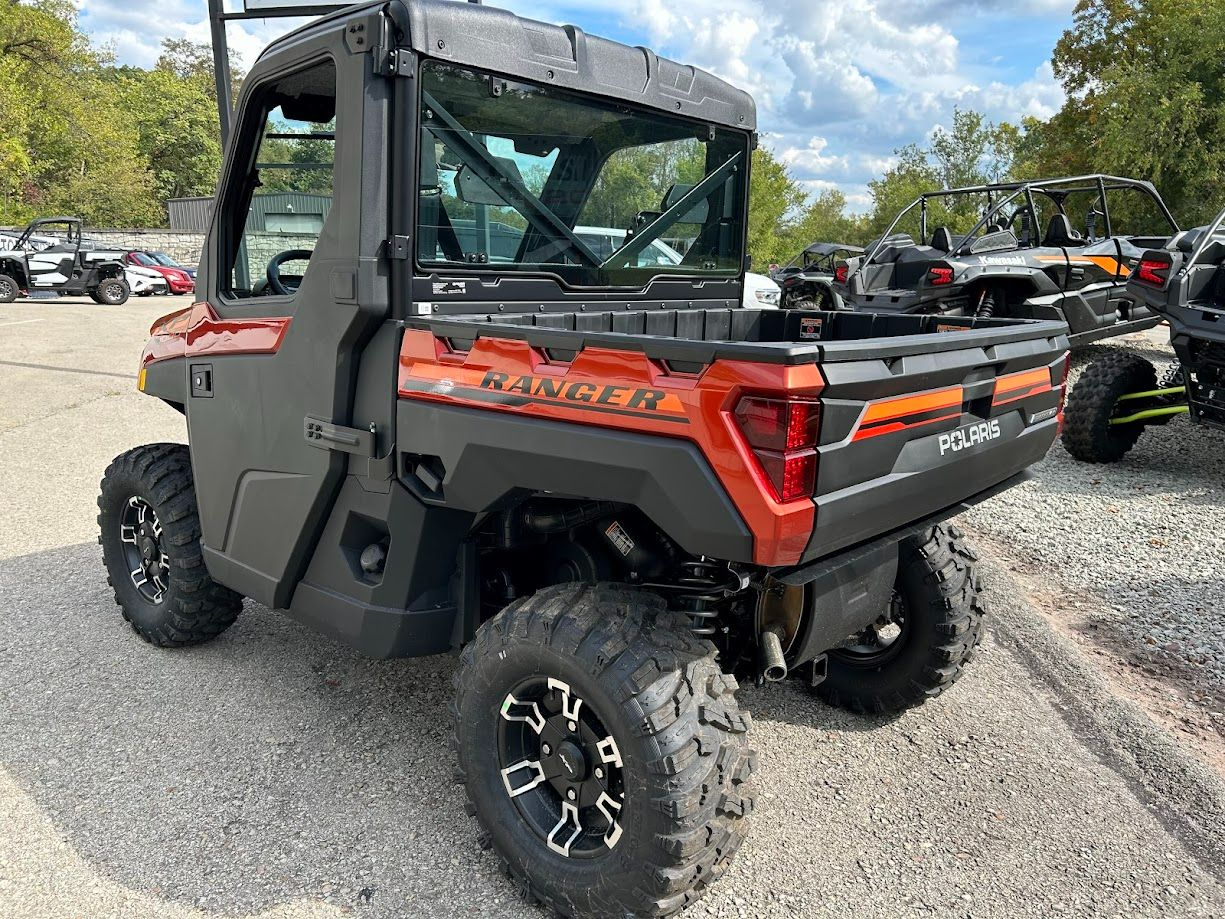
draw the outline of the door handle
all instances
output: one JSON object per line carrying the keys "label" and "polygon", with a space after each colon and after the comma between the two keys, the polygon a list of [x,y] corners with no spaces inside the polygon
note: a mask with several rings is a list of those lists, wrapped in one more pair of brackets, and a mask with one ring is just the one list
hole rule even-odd
{"label": "door handle", "polygon": [[375,432],[368,430],[364,430],[337,425],[322,419],[307,415],[304,420],[304,437],[308,444],[319,449],[337,451],[372,458],[375,454]]}

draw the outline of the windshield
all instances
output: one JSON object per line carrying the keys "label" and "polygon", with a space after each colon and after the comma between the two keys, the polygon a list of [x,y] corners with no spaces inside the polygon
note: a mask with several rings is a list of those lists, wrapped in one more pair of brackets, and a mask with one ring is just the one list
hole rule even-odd
{"label": "windshield", "polygon": [[132,260],[139,265],[148,267],[157,265],[158,263],[155,259],[148,254],[143,252],[134,252],[130,254]]}
{"label": "windshield", "polygon": [[163,267],[181,268],[181,264],[164,252],[158,251],[149,254],[153,261]]}
{"label": "windshield", "polygon": [[743,267],[743,217],[748,134],[684,121],[434,62],[423,66],[417,261],[427,271],[452,269],[553,274],[572,286],[641,286],[658,275],[738,277]]}

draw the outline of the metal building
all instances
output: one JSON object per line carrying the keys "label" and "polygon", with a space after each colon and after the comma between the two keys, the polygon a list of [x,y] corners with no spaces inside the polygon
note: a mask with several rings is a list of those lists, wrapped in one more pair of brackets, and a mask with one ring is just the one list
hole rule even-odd
{"label": "metal building", "polygon": [[[266,194],[257,194],[253,199],[246,230],[293,233],[318,233],[331,207],[332,196],[290,192],[274,192]],[[168,200],[167,205],[170,230],[202,232],[207,230],[214,205],[213,197],[193,197]]]}

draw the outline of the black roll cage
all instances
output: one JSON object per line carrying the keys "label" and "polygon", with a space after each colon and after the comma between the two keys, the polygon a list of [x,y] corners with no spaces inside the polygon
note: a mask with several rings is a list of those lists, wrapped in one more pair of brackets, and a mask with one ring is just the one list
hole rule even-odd
{"label": "black roll cage", "polygon": [[1225,210],[1222,210],[1207,227],[1201,239],[1181,269],[1181,273],[1184,273],[1195,265],[1209,246],[1213,243],[1217,233],[1225,222]]}
{"label": "black roll cage", "polygon": [[51,225],[67,225],[67,230],[65,237],[66,244],[75,244],[79,250],[82,234],[82,221],[78,217],[56,216],[36,219],[29,223],[18,238],[15,245],[16,249],[23,250],[29,239],[39,227]]}
{"label": "black roll cage", "polygon": [[[1106,238],[1114,235],[1106,192],[1127,189],[1134,189],[1146,193],[1157,205],[1175,234],[1180,228],[1152,182],[1103,174],[1086,175],[1040,180],[988,184],[924,192],[898,214],[852,273],[851,278],[871,264],[900,221],[918,206],[920,210],[920,237],[927,238],[928,200],[933,199],[986,194],[987,206],[981,218],[947,256],[954,257],[971,245],[975,236],[1004,208],[1022,196],[1033,227],[1037,228],[1037,212],[1034,196],[1035,192],[1051,200],[1061,214],[1065,214],[1063,203],[1069,195],[1080,192],[1097,192],[1102,206]],[[996,194],[1005,195],[998,202],[993,199]]]}

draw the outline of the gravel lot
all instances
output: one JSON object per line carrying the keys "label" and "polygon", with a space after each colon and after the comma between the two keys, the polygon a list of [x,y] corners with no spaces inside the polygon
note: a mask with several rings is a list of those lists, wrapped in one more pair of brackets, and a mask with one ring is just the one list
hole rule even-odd
{"label": "gravel lot", "polygon": [[[150,321],[183,300],[108,308],[62,302],[0,306],[0,610],[0,915],[7,917],[291,917],[544,916],[518,899],[479,840],[450,776],[446,709],[453,658],[370,662],[253,603],[221,639],[195,650],[168,652],[147,647],[124,626],[107,592],[92,522],[97,481],[110,457],[134,444],[185,436],[178,415],[133,390],[134,363]],[[980,660],[950,695],[898,718],[860,719],[823,707],[800,686],[745,690],[742,703],[755,714],[762,794],[754,831],[733,868],[690,916],[871,917],[1225,916],[1225,792],[1219,779],[1097,672],[1078,632],[1058,633],[1026,598],[1017,578],[1031,578],[1056,597],[1071,583],[1086,616],[1117,627],[1120,640],[1188,641],[1224,599],[1210,552],[1219,558],[1219,443],[1183,424],[1153,436],[1117,471],[1077,469],[1058,449],[1045,464],[1044,478],[975,512],[973,523],[987,539],[1010,542],[1009,555],[990,558],[994,624]],[[1199,546],[1205,560],[1193,566],[1189,545]],[[1121,561],[1123,539],[1135,562]]]}
{"label": "gravel lot", "polygon": [[[1149,428],[1122,462],[1108,466],[1082,464],[1057,445],[1035,470],[1037,478],[968,514],[965,521],[1012,558],[1019,574],[1039,581],[1029,586],[1057,620],[1104,649],[1112,649],[1140,675],[1160,678],[1173,692],[1146,692],[1160,714],[1171,714],[1187,728],[1218,749],[1220,766],[1225,764],[1225,688],[1225,630],[1221,629],[1225,582],[1225,435],[1178,418],[1165,427]],[[1116,345],[1136,350],[1163,370],[1174,358],[1164,326]],[[1074,375],[1101,349],[1091,348],[1077,354]]]}

